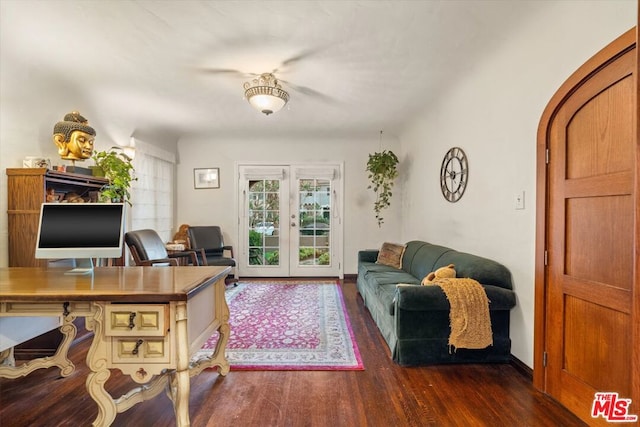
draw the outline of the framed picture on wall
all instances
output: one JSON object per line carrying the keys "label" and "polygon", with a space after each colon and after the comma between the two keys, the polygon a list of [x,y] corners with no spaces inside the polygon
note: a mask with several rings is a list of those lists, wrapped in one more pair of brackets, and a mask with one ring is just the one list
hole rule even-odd
{"label": "framed picture on wall", "polygon": [[194,168],[194,189],[203,189],[220,188],[219,177],[219,168]]}

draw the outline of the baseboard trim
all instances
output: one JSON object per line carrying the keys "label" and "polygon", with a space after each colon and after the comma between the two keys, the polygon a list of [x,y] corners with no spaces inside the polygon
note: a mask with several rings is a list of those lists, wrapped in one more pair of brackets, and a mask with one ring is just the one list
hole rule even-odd
{"label": "baseboard trim", "polygon": [[533,370],[523,362],[517,358],[512,354],[511,355],[510,364],[522,375],[528,379],[529,381],[533,381]]}

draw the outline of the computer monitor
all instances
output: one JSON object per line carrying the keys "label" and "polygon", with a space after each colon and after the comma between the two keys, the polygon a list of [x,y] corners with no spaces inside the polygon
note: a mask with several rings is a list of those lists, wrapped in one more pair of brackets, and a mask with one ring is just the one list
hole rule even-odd
{"label": "computer monitor", "polygon": [[66,274],[87,274],[93,271],[93,258],[116,258],[122,256],[123,244],[125,207],[123,203],[43,203],[41,207],[38,234],[35,253],[36,259],[75,259],[75,268]]}

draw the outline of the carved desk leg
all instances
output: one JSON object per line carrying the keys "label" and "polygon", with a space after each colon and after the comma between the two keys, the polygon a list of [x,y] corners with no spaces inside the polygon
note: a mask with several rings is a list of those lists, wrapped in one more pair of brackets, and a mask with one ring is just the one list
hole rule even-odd
{"label": "carved desk leg", "polygon": [[107,346],[106,340],[104,335],[105,331],[104,319],[105,303],[95,302],[91,306],[92,315],[86,318],[86,328],[94,332],[93,340],[86,359],[87,365],[91,371],[88,376],[86,382],[86,386],[89,393],[98,406],[98,414],[92,425],[96,427],[108,426],[112,424],[117,414],[116,405],[111,395],[105,390],[104,385],[110,376],[110,370],[108,369]]}
{"label": "carved desk leg", "polygon": [[168,387],[169,396],[173,402],[177,427],[190,427],[189,410],[190,378],[189,363],[189,350],[187,320],[187,307],[185,302],[178,302],[176,305],[175,327],[177,367],[175,372],[170,375]]}
{"label": "carved desk leg", "polygon": [[191,359],[190,364],[190,376],[193,377],[199,375],[204,370],[216,366],[218,367],[217,371],[221,376],[226,376],[230,370],[230,366],[226,356],[226,345],[228,341],[230,332],[230,328],[228,323],[224,323],[218,327],[219,338],[217,344],[211,355],[202,355],[196,358]]}
{"label": "carved desk leg", "polygon": [[76,317],[69,314],[62,316],[63,322],[59,329],[64,338],[53,356],[33,359],[17,367],[8,365],[4,366],[0,366],[0,377],[13,379],[25,376],[38,369],[48,368],[54,366],[59,367],[61,376],[65,377],[74,372],[75,367],[68,357],[68,351],[76,335],[77,330],[73,322]]}
{"label": "carved desk leg", "polygon": [[220,322],[219,332],[220,336],[216,346],[216,348],[212,355],[211,366],[218,366],[218,373],[223,376],[227,375],[230,370],[230,366],[226,356],[226,347],[229,339],[230,331],[229,322],[230,312],[226,301],[224,279],[220,282],[216,283],[216,297],[215,304],[217,317]]}
{"label": "carved desk leg", "polygon": [[192,360],[191,361],[190,376],[197,376],[205,369],[216,366],[219,368],[217,370],[220,375],[224,376],[228,374],[230,370],[230,365],[226,357],[226,348],[230,334],[230,329],[229,322],[230,312],[226,300],[225,293],[224,278],[215,284],[215,299],[214,303],[216,316],[216,321],[219,325],[217,329],[219,337],[215,348],[210,356],[201,356]]}
{"label": "carved desk leg", "polygon": [[217,370],[220,375],[225,376],[229,373],[230,369],[230,365],[226,357],[226,346],[229,338],[230,330],[229,324],[225,322],[220,326],[219,331],[220,336],[215,349],[213,353],[209,362],[210,366],[218,366]]}
{"label": "carved desk leg", "polygon": [[75,316],[67,315],[63,319],[63,324],[59,329],[63,335],[63,339],[52,359],[52,363],[61,368],[61,376],[66,377],[73,373],[76,368],[68,357],[68,351],[77,333],[77,329],[73,322],[75,320]]}
{"label": "carved desk leg", "polygon": [[10,348],[4,350],[0,352],[0,365],[10,366],[11,367],[15,366],[14,347],[10,347]]}

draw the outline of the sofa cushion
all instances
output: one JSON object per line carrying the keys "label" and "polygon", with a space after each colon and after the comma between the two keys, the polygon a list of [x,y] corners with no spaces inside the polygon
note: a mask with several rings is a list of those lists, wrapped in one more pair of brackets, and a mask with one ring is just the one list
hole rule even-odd
{"label": "sofa cushion", "polygon": [[419,281],[414,277],[407,273],[402,270],[394,270],[396,271],[377,272],[373,272],[369,273],[366,277],[368,282],[378,286],[383,285],[391,284],[395,285],[399,283],[405,283],[410,284],[419,285]]}
{"label": "sofa cushion", "polygon": [[359,266],[359,273],[361,272],[366,275],[370,273],[385,272],[389,272],[398,271],[398,269],[383,264],[379,264],[374,262],[362,262]]}
{"label": "sofa cushion", "polygon": [[402,259],[406,246],[392,243],[384,242],[378,254],[376,263],[381,264],[400,269],[402,265]]}
{"label": "sofa cushion", "polygon": [[419,284],[418,280],[407,272],[391,267],[385,265],[368,262],[359,263],[358,275],[363,277],[368,282],[377,285],[404,283]]}

